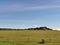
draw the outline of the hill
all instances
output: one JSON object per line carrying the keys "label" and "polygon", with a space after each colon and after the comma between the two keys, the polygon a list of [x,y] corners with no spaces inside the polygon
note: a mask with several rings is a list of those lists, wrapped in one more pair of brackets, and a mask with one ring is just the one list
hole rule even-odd
{"label": "hill", "polygon": [[46,27],[40,27],[32,28],[28,28],[28,30],[54,30],[52,29],[51,29],[45,26]]}

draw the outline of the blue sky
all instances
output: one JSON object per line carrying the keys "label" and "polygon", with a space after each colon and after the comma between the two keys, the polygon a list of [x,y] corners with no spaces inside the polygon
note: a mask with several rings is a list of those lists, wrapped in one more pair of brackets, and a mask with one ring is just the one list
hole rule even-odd
{"label": "blue sky", "polygon": [[0,0],[0,27],[3,28],[25,28],[34,27],[45,26],[55,29],[60,29],[60,0]]}

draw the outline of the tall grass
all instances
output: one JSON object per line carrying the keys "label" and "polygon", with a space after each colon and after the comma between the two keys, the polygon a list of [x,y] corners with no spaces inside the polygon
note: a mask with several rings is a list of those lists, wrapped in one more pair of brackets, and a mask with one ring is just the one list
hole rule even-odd
{"label": "tall grass", "polygon": [[60,32],[58,31],[46,31],[48,30],[44,31],[39,30],[41,31],[34,30],[36,31],[32,30],[34,31],[30,30],[31,31],[27,30],[21,30],[19,31],[0,31],[0,45],[40,45],[42,44],[37,43],[41,41],[41,39],[44,39],[45,43],[43,44],[42,45],[60,45]]}

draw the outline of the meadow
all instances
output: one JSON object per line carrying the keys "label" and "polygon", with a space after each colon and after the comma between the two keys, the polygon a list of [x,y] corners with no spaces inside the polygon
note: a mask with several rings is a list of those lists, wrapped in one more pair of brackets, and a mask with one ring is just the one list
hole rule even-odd
{"label": "meadow", "polygon": [[[24,30],[16,31],[12,30],[14,31],[10,30],[12,31],[8,30],[10,31],[7,30],[3,31],[5,30],[1,30],[0,33],[0,45],[60,45],[60,31],[56,31],[44,30],[46,31],[40,30]],[[43,38],[45,42],[42,44],[38,43],[41,42],[41,41]]]}

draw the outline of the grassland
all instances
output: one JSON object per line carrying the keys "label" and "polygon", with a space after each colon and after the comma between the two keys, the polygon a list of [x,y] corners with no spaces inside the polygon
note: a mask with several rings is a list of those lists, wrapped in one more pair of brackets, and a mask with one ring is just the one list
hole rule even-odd
{"label": "grassland", "polygon": [[[60,45],[60,32],[58,31],[50,31],[44,30],[46,31],[38,30],[40,31],[34,30],[36,31],[32,30],[28,31],[30,30],[21,30],[19,31],[0,31],[0,45]],[[45,41],[45,43],[43,44],[38,43],[42,40],[40,39],[44,39]]]}

